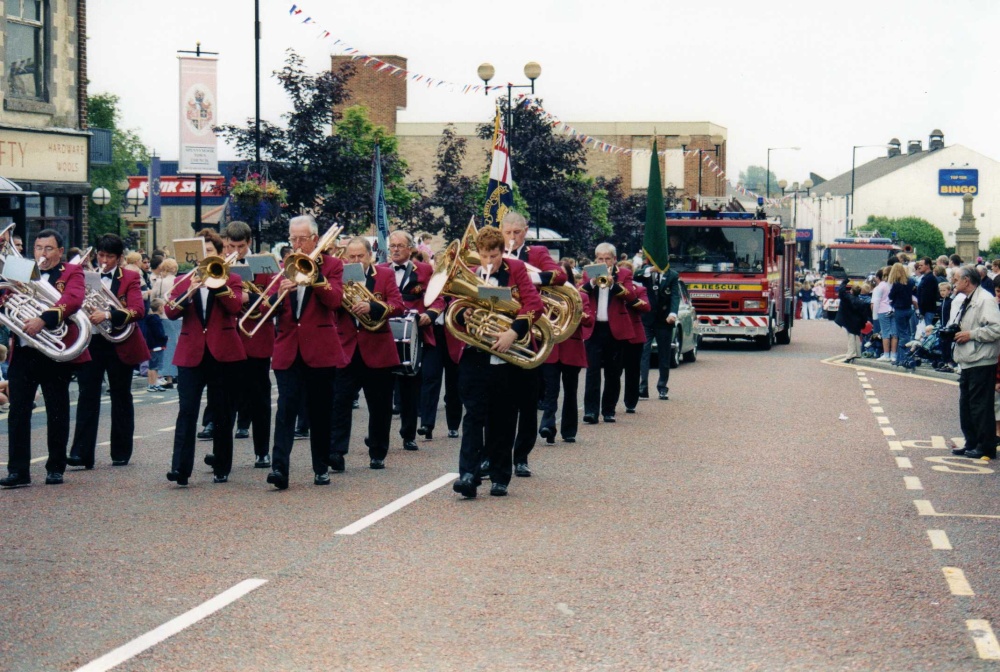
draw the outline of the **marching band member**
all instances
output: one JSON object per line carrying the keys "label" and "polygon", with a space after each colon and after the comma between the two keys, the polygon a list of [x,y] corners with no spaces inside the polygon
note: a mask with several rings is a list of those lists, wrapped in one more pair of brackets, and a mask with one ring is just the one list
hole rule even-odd
{"label": "marching band member", "polygon": [[[460,478],[453,484],[453,490],[467,498],[474,498],[479,484],[481,459],[485,457],[490,462],[491,496],[506,496],[512,472],[512,459],[516,427],[517,405],[516,397],[526,391],[517,387],[514,371],[519,368],[479,348],[467,346],[459,363],[459,383],[461,396],[466,412],[463,423],[462,442],[459,461]],[[504,257],[504,239],[499,229],[486,225],[476,235],[477,251],[482,264],[477,271],[488,286],[510,287],[514,298],[521,304],[511,328],[499,335],[492,349],[501,353],[507,352],[515,341],[529,334],[533,321],[543,310],[542,301],[521,260]],[[462,314],[457,319],[462,324]]]}
{"label": "marching band member", "polygon": [[[46,406],[48,459],[46,463],[46,484],[62,484],[67,458],[66,452],[69,436],[69,382],[78,365],[90,360],[87,350],[71,362],[56,362],[41,351],[28,346],[17,337],[13,337],[14,349],[8,371],[10,406],[8,421],[9,443],[8,476],[0,480],[0,487],[13,487],[30,484],[31,436],[31,415],[37,388],[41,387]],[[44,229],[37,234],[34,243],[34,253],[43,282],[53,286],[61,295],[59,301],[39,316],[26,320],[22,328],[30,336],[35,337],[44,329],[53,329],[63,324],[81,308],[85,295],[85,283],[82,269],[76,265],[61,262],[64,251],[63,237],[55,229]],[[79,335],[77,325],[68,322],[68,331],[62,342],[68,345],[75,342]]]}
{"label": "marching band member", "polygon": [[[389,234],[388,243],[391,262],[378,267],[393,276],[401,294],[404,312],[416,312],[419,316],[418,323],[422,345],[422,358],[437,357],[433,323],[444,310],[444,296],[439,296],[429,308],[423,305],[424,292],[433,273],[432,265],[409,259],[414,246],[412,235],[405,231],[399,230]],[[422,381],[422,368],[416,375],[404,376],[395,376],[400,392],[401,423],[400,435],[403,440],[403,448],[407,450],[417,450],[416,437],[417,433],[431,440],[433,426],[417,425],[420,408]]]}
{"label": "marching band member", "polygon": [[[341,261],[322,252],[316,262],[319,267],[319,275],[311,286],[299,285],[287,277],[283,278],[271,297],[287,291],[287,296],[277,308],[277,331],[272,362],[278,386],[278,403],[275,425],[272,471],[267,475],[267,482],[282,490],[288,487],[290,453],[293,447],[296,418],[303,403],[308,410],[311,423],[309,438],[315,485],[329,485],[328,454],[331,438],[331,423],[330,410],[338,371],[347,361],[337,332],[335,312],[341,305],[343,294],[343,265]],[[314,256],[319,242],[317,221],[310,215],[300,215],[289,221],[289,241],[298,253]]]}
{"label": "marching band member", "polygon": [[463,408],[458,389],[458,365],[465,345],[453,336],[444,326],[444,310],[449,305],[450,297],[444,297],[443,309],[432,325],[436,347],[424,351],[421,375],[422,379],[420,418],[422,427],[417,432],[430,439],[436,423],[437,412],[443,383],[444,389],[445,418],[449,438],[458,438],[462,419]]}
{"label": "marching band member", "polygon": [[[634,284],[637,299],[628,306],[628,314],[632,324],[634,335],[623,346],[623,358],[624,380],[623,399],[626,409],[626,413],[633,414],[636,410],[640,396],[641,360],[646,341],[646,335],[642,320],[642,316],[650,311],[646,287],[640,284]],[[619,267],[633,270],[630,262],[622,262]],[[659,355],[666,358],[669,354],[669,350]]]}
{"label": "marching band member", "polygon": [[[242,291],[240,278],[231,272],[222,286],[212,289],[201,285],[180,306],[174,303],[188,293],[194,279],[193,273],[174,284],[165,313],[170,320],[183,319],[173,362],[178,368],[179,407],[174,439],[172,465],[166,479],[182,486],[187,485],[193,469],[195,450],[195,436],[201,399],[206,386],[213,417],[219,428],[230,428],[235,388],[238,382],[234,363],[243,361],[246,357],[243,345],[237,334],[236,320],[242,305]],[[233,439],[231,431],[216,431],[213,435],[213,483],[226,483],[232,466]],[[222,239],[213,231],[206,229],[197,234],[205,240],[209,255],[221,255],[223,251]]]}
{"label": "marching band member", "polygon": [[[584,284],[581,291],[588,293],[595,313],[595,325],[591,338],[586,341],[588,367],[585,382],[584,411],[583,421],[587,424],[596,424],[599,409],[605,423],[614,423],[616,407],[621,391],[623,344],[635,336],[631,320],[628,313],[628,306],[637,300],[630,270],[616,266],[616,248],[609,243],[600,243],[595,250],[595,263],[607,265],[611,281],[610,287],[599,288],[584,274]],[[601,384],[602,371],[604,378],[604,389],[602,395]]]}
{"label": "marching band member", "polygon": [[107,373],[110,392],[111,414],[110,454],[113,466],[126,466],[132,457],[134,429],[134,409],[131,389],[133,368],[142,362],[150,360],[150,354],[138,323],[143,319],[145,312],[139,273],[121,268],[124,244],[121,238],[113,234],[105,234],[97,241],[96,254],[102,285],[118,298],[120,305],[109,305],[105,311],[95,310],[89,316],[90,323],[96,326],[108,320],[114,333],[119,333],[130,324],[136,325],[131,335],[121,343],[112,343],[95,331],[89,345],[90,361],[82,365],[77,373],[79,392],[74,437],[67,464],[92,469],[94,465],[99,422],[103,377]]}
{"label": "marching band member", "polygon": [[[560,387],[560,379],[563,390],[563,406],[560,425],[560,429],[563,440],[568,443],[575,443],[578,426],[578,386],[580,370],[587,367],[585,341],[590,337],[594,323],[594,314],[587,294],[581,293],[583,316],[575,332],[566,340],[555,345],[549,359],[541,367],[544,384],[543,401],[543,413],[538,434],[550,444],[555,443],[556,427],[556,416]],[[574,272],[568,266],[564,266],[569,282],[575,284]]]}
{"label": "marching band member", "polygon": [[[517,401],[517,432],[514,444],[514,473],[519,477],[531,477],[531,472],[528,466],[528,457],[535,444],[538,427],[538,407],[541,384],[541,369],[521,369],[516,367],[512,373],[514,386],[519,390]],[[531,246],[524,245],[528,227],[525,217],[511,210],[503,218],[500,229],[504,239],[506,255],[524,262],[540,270],[528,272],[532,282],[537,286],[562,285],[568,280],[565,271],[552,257],[547,248],[541,245]]]}
{"label": "marching band member", "polygon": [[366,441],[369,451],[370,469],[383,469],[388,451],[392,412],[393,379],[392,368],[399,365],[399,359],[392,333],[387,322],[375,331],[370,331],[359,324],[359,317],[378,321],[402,314],[403,300],[394,275],[372,264],[372,245],[363,237],[355,237],[347,245],[345,263],[361,263],[365,276],[365,286],[374,300],[363,300],[349,305],[346,299],[338,314],[338,330],[348,364],[338,373],[333,402],[333,426],[330,447],[330,461],[334,471],[344,471],[344,456],[348,453],[352,424],[352,404],[359,390],[363,389],[369,412],[369,423]]}
{"label": "marching band member", "polygon": [[648,397],[649,357],[654,339],[657,345],[659,375],[657,385],[659,400],[668,400],[670,368],[670,358],[663,355],[669,353],[673,339],[673,331],[677,322],[681,296],[678,272],[670,268],[659,274],[651,265],[647,267],[640,282],[647,288],[651,310],[642,316],[647,343],[644,347],[643,354],[640,387],[640,397]]}

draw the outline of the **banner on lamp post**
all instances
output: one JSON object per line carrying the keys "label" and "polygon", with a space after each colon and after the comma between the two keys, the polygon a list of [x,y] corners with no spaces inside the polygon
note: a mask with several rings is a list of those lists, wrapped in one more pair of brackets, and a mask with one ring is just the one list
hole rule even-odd
{"label": "banner on lamp post", "polygon": [[154,155],[150,160],[148,187],[148,191],[149,217],[158,219],[162,218],[161,201],[161,172],[160,157]]}
{"label": "banner on lamp post", "polygon": [[217,81],[217,59],[208,57],[195,57],[179,56],[180,78],[180,147],[178,172],[182,174],[218,174],[217,141],[213,128],[219,121],[216,101]]}

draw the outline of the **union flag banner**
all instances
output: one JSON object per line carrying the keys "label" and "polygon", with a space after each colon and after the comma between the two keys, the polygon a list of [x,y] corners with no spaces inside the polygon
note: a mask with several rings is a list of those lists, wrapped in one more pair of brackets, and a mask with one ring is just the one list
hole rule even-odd
{"label": "union flag banner", "polygon": [[512,176],[506,134],[501,122],[499,106],[496,113],[493,141],[493,151],[487,191],[487,197],[484,209],[484,225],[499,227],[505,214],[513,208]]}

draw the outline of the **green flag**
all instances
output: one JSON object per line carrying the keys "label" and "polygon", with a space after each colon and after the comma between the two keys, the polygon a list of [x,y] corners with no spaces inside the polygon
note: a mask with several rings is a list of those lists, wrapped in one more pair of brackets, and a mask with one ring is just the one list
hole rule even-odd
{"label": "green flag", "polygon": [[643,241],[644,256],[655,268],[657,272],[665,272],[669,267],[668,242],[658,155],[656,141],[654,137],[650,167],[647,194],[646,220]]}

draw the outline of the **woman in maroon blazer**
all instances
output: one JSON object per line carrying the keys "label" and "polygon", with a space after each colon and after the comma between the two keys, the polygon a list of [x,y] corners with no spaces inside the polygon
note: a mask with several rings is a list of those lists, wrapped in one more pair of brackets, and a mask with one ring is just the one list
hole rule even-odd
{"label": "woman in maroon blazer", "polygon": [[393,367],[399,365],[398,353],[392,333],[387,323],[374,333],[360,326],[357,318],[367,315],[376,320],[401,315],[403,311],[403,300],[393,274],[372,264],[372,247],[365,237],[356,237],[348,243],[345,258],[348,264],[361,264],[365,278],[365,286],[374,297],[374,301],[362,301],[350,306],[344,305],[338,313],[338,330],[348,364],[338,372],[332,408],[333,426],[330,448],[331,464],[335,471],[344,471],[344,457],[348,452],[352,427],[352,403],[359,391],[363,389],[369,412],[369,424],[366,442],[369,449],[370,469],[383,469],[388,450],[392,417]]}
{"label": "woman in maroon blazer", "polygon": [[626,413],[635,413],[639,398],[642,353],[646,342],[646,333],[641,321],[641,314],[649,312],[651,307],[647,299],[647,291],[644,285],[635,284],[636,300],[629,305],[629,315],[632,321],[634,336],[623,345],[623,360],[624,378],[623,399],[626,409]]}
{"label": "woman in maroon blazer", "polygon": [[[213,417],[218,427],[230,428],[237,377],[232,364],[245,360],[246,355],[235,324],[242,308],[242,290],[240,276],[230,273],[224,286],[214,289],[201,287],[179,306],[173,303],[188,292],[194,276],[190,275],[174,284],[165,314],[171,320],[183,319],[173,362],[178,368],[179,407],[174,439],[172,467],[166,479],[186,486],[193,469],[195,450],[195,436],[201,397],[207,386],[209,391],[209,403],[214,404]],[[217,431],[213,433],[214,483],[227,483],[232,463],[233,439],[231,432]],[[223,241],[214,231],[206,230],[200,233],[206,240],[209,254],[222,254]]]}
{"label": "woman in maroon blazer", "polygon": [[[587,357],[584,341],[593,326],[594,316],[588,295],[581,292],[583,316],[577,329],[568,339],[554,346],[552,353],[542,368],[544,387],[542,403],[543,413],[538,434],[550,444],[555,443],[556,427],[556,414],[561,381],[563,392],[563,406],[560,427],[563,440],[568,443],[575,443],[578,426],[578,386],[580,370],[587,367]],[[575,278],[571,267],[563,266],[572,287]]]}

